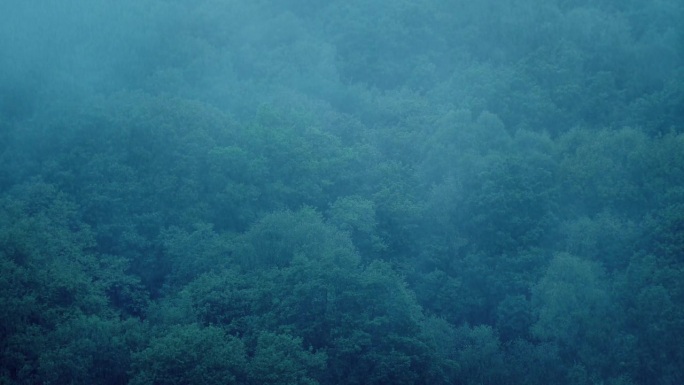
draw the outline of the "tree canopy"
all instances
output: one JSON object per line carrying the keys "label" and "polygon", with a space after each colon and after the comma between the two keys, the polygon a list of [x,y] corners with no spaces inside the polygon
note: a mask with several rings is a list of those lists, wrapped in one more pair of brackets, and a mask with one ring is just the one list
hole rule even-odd
{"label": "tree canopy", "polygon": [[0,384],[351,384],[541,384],[672,385],[684,383],[684,223],[684,6],[677,0],[512,1],[204,0],[65,0],[58,2],[0,1]]}

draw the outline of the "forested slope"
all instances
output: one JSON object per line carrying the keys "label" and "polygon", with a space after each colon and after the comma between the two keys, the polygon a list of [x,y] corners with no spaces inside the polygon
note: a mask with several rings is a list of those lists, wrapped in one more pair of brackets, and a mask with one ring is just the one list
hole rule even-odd
{"label": "forested slope", "polygon": [[473,1],[150,0],[66,0],[54,3],[8,0],[0,2],[0,384],[681,384],[684,380],[684,85],[684,6],[677,0]]}

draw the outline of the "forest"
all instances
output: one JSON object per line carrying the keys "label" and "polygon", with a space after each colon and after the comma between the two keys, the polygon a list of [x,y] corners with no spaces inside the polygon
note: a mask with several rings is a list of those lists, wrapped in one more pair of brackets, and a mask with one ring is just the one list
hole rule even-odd
{"label": "forest", "polygon": [[157,0],[4,0],[0,2],[0,385],[147,385],[375,385],[444,384],[467,385],[682,385],[684,378],[684,4],[678,0]]}

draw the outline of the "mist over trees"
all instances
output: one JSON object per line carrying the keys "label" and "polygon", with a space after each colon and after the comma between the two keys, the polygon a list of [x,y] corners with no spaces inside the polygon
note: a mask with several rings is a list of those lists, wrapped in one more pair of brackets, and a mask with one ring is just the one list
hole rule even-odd
{"label": "mist over trees", "polygon": [[469,1],[135,0],[0,1],[0,384],[540,384],[671,385],[684,383],[684,118],[684,4],[676,0]]}

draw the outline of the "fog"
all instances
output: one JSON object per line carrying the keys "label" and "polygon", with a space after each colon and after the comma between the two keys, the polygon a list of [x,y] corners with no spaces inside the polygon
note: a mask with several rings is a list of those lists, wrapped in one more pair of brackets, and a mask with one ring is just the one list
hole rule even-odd
{"label": "fog", "polygon": [[682,383],[684,323],[684,28],[684,6],[678,1],[474,1],[134,0],[0,1],[0,384],[677,384]]}

